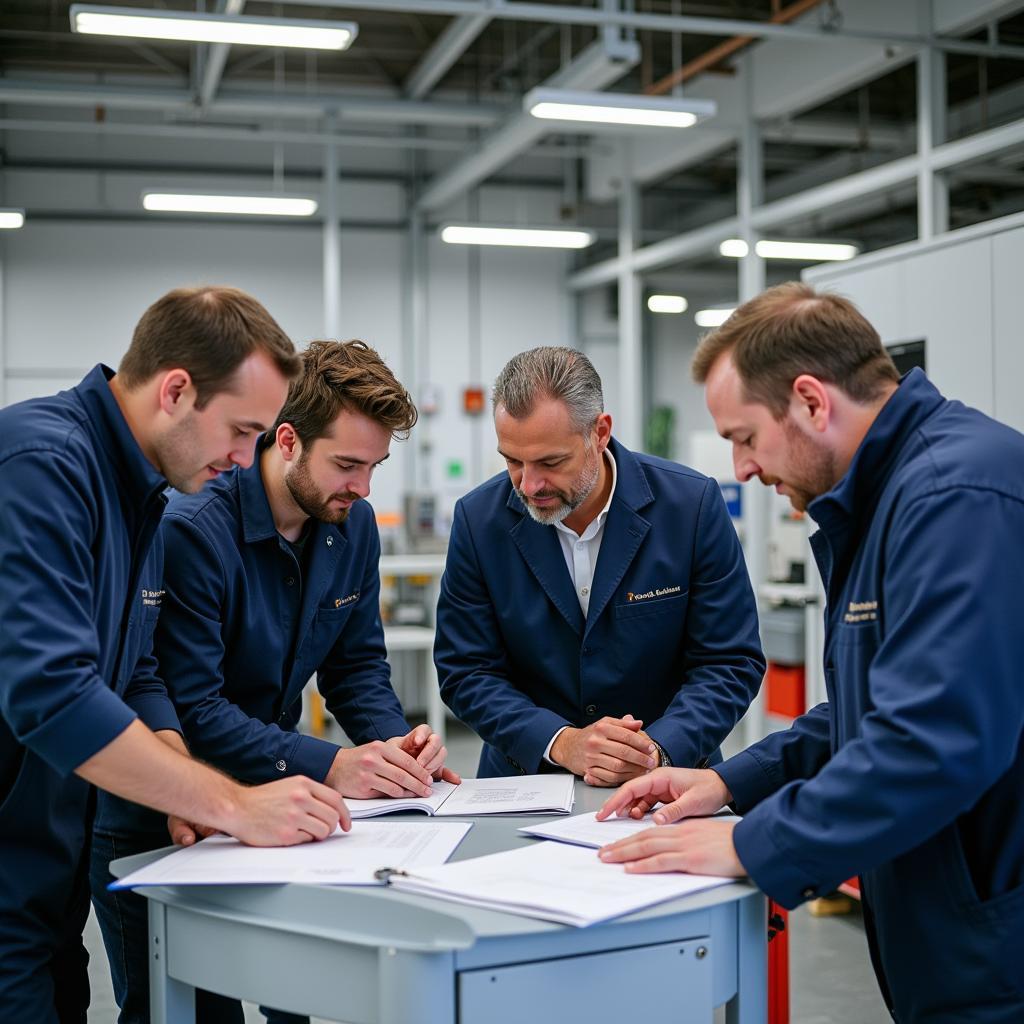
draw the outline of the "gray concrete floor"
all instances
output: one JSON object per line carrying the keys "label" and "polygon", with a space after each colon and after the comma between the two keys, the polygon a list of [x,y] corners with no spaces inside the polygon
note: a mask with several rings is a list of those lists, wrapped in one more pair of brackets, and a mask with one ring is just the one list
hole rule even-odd
{"label": "gray concrete floor", "polygon": [[[792,1024],[884,1024],[889,1018],[879,995],[870,965],[860,916],[815,918],[802,908],[790,915],[790,991]],[[91,956],[92,1005],[88,1017],[89,1024],[110,1024],[117,1019],[104,949],[94,918],[90,918],[86,933],[86,944]],[[474,776],[480,744],[473,734],[457,723],[451,723],[449,740],[449,764],[466,777]],[[246,1005],[246,1024],[262,1024],[263,1018],[254,1005]],[[428,1015],[420,1024],[430,1024]]]}

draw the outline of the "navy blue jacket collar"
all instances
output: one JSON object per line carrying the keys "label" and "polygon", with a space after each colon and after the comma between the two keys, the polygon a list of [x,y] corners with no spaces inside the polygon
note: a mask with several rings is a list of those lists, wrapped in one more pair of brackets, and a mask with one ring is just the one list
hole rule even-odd
{"label": "navy blue jacket collar", "polygon": [[914,368],[902,378],[898,387],[880,411],[858,448],[845,474],[833,488],[810,503],[807,512],[821,529],[831,548],[831,568],[843,562],[874,513],[878,500],[900,458],[912,433],[946,401],[920,368]]}
{"label": "navy blue jacket collar", "polygon": [[167,487],[167,482],[146,457],[130,429],[109,385],[116,372],[102,363],[94,367],[74,389],[86,411],[90,430],[96,433],[102,443],[100,450],[105,452],[116,472],[129,505],[142,507]]}

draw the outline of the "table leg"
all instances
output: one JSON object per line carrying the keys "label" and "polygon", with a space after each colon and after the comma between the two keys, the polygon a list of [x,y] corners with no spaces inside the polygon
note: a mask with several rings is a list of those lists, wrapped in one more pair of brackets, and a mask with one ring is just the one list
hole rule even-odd
{"label": "table leg", "polygon": [[195,988],[168,976],[166,928],[166,906],[151,898],[148,903],[150,941],[150,1006],[151,1024],[195,1024]]}
{"label": "table leg", "polygon": [[766,1024],[768,1008],[767,1000],[767,901],[763,894],[753,893],[735,903],[738,917],[737,938],[738,942],[737,963],[738,984],[736,996],[726,1004],[726,1024]]}

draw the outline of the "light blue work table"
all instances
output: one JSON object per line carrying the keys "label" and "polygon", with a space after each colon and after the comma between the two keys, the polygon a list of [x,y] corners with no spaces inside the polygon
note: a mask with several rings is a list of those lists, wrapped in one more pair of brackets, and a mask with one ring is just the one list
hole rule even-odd
{"label": "light blue work table", "polygon": [[[193,1024],[194,986],[289,1011],[357,1024],[559,1024],[574,1019],[594,1024],[655,1020],[683,1024],[711,1024],[714,1007],[725,1004],[727,1024],[765,1024],[767,1012],[766,899],[744,881],[672,901],[611,922],[580,929],[377,888],[353,888],[299,885],[159,887],[138,890],[149,900],[152,1024]],[[542,820],[534,815],[471,819],[474,826],[452,858],[460,860],[535,842],[516,833],[517,827]],[[597,809],[609,793],[577,782],[575,813]],[[114,860],[112,874],[120,877],[161,853]]]}

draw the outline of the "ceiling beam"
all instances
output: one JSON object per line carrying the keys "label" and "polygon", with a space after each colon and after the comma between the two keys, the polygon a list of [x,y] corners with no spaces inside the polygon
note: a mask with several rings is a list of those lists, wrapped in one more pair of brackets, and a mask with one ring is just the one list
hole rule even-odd
{"label": "ceiling beam", "polygon": [[472,44],[491,21],[489,13],[456,16],[445,28],[410,73],[404,85],[404,94],[413,99],[423,98]]}
{"label": "ceiling beam", "polygon": [[[211,104],[219,86],[230,48],[230,44],[218,43],[207,46],[205,64],[198,92],[198,101],[201,108],[206,109]],[[246,0],[219,0],[218,13],[233,15],[241,14]]]}

